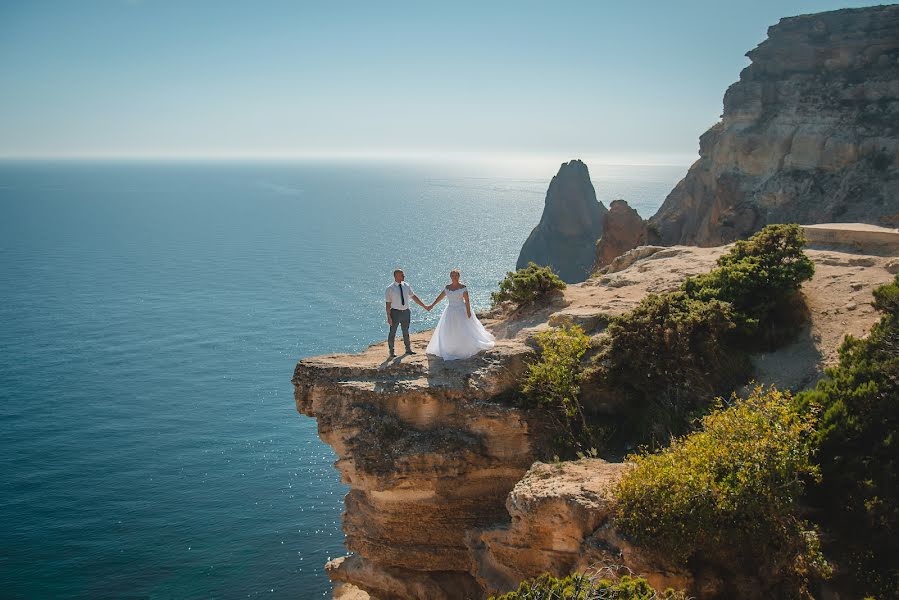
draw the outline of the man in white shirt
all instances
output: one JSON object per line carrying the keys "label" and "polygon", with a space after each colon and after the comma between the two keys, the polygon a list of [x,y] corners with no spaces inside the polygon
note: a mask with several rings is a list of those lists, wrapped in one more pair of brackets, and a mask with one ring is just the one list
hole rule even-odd
{"label": "man in white shirt", "polygon": [[388,340],[389,358],[395,357],[394,349],[397,326],[401,326],[403,338],[407,354],[416,354],[411,348],[409,333],[410,319],[409,300],[413,300],[425,309],[430,310],[414,293],[410,285],[404,281],[404,272],[397,268],[394,272],[394,283],[387,287],[385,295],[387,317],[387,321],[390,326]]}

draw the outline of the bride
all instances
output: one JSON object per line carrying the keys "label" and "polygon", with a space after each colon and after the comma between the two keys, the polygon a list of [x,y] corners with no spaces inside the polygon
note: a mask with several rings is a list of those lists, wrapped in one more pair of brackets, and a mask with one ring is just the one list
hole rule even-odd
{"label": "bride", "polygon": [[451,282],[426,309],[430,310],[446,296],[448,304],[441,316],[437,326],[427,347],[426,353],[439,356],[445,360],[453,360],[467,358],[482,350],[493,348],[495,344],[495,337],[486,330],[471,310],[469,296],[466,286],[460,282],[460,271],[454,268],[450,273]]}

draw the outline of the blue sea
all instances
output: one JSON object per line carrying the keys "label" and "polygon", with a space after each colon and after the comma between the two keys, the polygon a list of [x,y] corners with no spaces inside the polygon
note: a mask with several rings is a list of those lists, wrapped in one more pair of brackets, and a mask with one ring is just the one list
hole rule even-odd
{"label": "blue sea", "polygon": [[[441,290],[450,268],[460,268],[478,309],[485,308],[498,280],[514,265],[521,245],[540,218],[547,184],[563,159],[542,164],[387,161],[203,162],[0,162],[0,598],[318,598],[331,595],[323,563],[345,552],[340,522],[345,487],[332,466],[335,454],[317,438],[315,421],[295,412],[290,381],[296,360],[321,353],[357,351],[385,337],[383,291],[397,265],[426,303]],[[647,217],[686,171],[686,164],[667,167],[588,164],[601,201],[623,197]],[[414,329],[432,328],[440,314],[416,311]]]}

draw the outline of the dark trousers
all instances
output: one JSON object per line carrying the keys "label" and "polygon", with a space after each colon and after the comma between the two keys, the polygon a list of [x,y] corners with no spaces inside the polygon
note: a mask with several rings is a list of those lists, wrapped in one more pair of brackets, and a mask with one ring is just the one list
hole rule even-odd
{"label": "dark trousers", "polygon": [[407,351],[411,351],[409,331],[411,314],[411,310],[406,310],[390,309],[392,323],[390,327],[388,339],[388,347],[390,352],[393,353],[396,333],[398,325],[402,327],[402,334],[405,347]]}

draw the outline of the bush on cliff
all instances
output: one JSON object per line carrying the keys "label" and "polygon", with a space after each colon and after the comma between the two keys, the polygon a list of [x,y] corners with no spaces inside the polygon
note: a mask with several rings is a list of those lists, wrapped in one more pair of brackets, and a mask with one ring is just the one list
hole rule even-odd
{"label": "bush on cliff", "polygon": [[616,489],[615,522],[622,532],[639,544],[685,564],[697,560],[711,562],[716,568],[744,574],[749,567],[777,588],[770,592],[778,597],[801,597],[809,579],[817,575],[826,576],[829,568],[819,552],[817,534],[800,518],[799,503],[806,479],[818,476],[812,463],[814,411],[798,412],[788,393],[756,387],[745,401],[736,399],[703,418],[703,429],[675,441],[661,453],[630,456],[636,467],[625,475]]}
{"label": "bush on cliff", "polygon": [[838,366],[827,370],[827,377],[818,383],[815,390],[798,394],[797,401],[803,408],[820,407],[821,417],[817,432],[820,449],[818,456],[822,479],[810,492],[810,500],[821,512],[823,525],[833,537],[832,549],[840,561],[849,567],[849,586],[855,592],[863,592],[881,597],[899,597],[899,453],[899,275],[893,282],[874,291],[874,307],[883,314],[865,339],[848,336],[840,348]]}
{"label": "bush on cliff", "polygon": [[633,310],[614,319],[609,326],[602,347],[586,377],[584,386],[597,405],[609,401],[627,407],[625,420],[619,424],[618,436],[623,441],[665,444],[669,436],[685,433],[692,427],[694,419],[707,412],[712,398],[726,394],[748,379],[751,372],[746,349],[779,344],[794,335],[803,321],[797,307],[804,307],[797,292],[803,281],[813,276],[814,265],[801,251],[804,239],[797,225],[770,225],[746,241],[738,241],[731,250],[719,258],[717,268],[706,274],[689,278],[678,291],[660,295],[649,295]]}
{"label": "bush on cliff", "polygon": [[602,578],[594,573],[570,575],[561,579],[545,574],[531,580],[522,582],[517,590],[500,596],[491,597],[491,600],[684,600],[685,594],[668,589],[660,593],[653,589],[645,579],[633,577],[626,575],[617,580]]}
{"label": "bush on cliff", "polygon": [[[772,321],[776,313],[784,308],[805,281],[814,275],[814,263],[801,251],[806,241],[800,226],[794,224],[786,225],[768,225],[748,240],[737,241],[732,249],[717,260],[719,267],[706,274],[689,278],[681,288],[690,298],[707,301],[716,300],[729,303],[733,308],[734,319],[743,334],[750,339],[758,334],[764,325]],[[785,337],[772,331],[774,339]]]}
{"label": "bush on cliff", "polygon": [[613,320],[608,327],[605,342],[588,376],[595,387],[593,395],[611,394],[627,407],[632,419],[624,426],[630,437],[635,435],[644,440],[655,437],[657,442],[667,443],[669,433],[683,433],[694,418],[705,412],[712,398],[730,392],[736,384],[748,377],[749,365],[745,353],[735,348],[728,338],[735,327],[732,308],[728,303],[715,300],[695,300],[680,291],[661,295],[649,295],[633,310]]}
{"label": "bush on cliff", "polygon": [[531,303],[547,295],[554,290],[560,290],[565,289],[566,285],[553,271],[551,267],[538,265],[530,261],[528,266],[513,272],[507,272],[506,277],[499,283],[499,291],[491,294],[492,302],[494,306],[504,301],[511,301],[521,306]]}
{"label": "bush on cliff", "polygon": [[529,364],[521,389],[524,406],[544,408],[562,438],[558,440],[560,448],[582,449],[585,441],[591,438],[591,429],[587,422],[580,400],[581,360],[590,345],[590,339],[579,326],[563,326],[536,334],[536,341],[540,349],[539,358]]}

